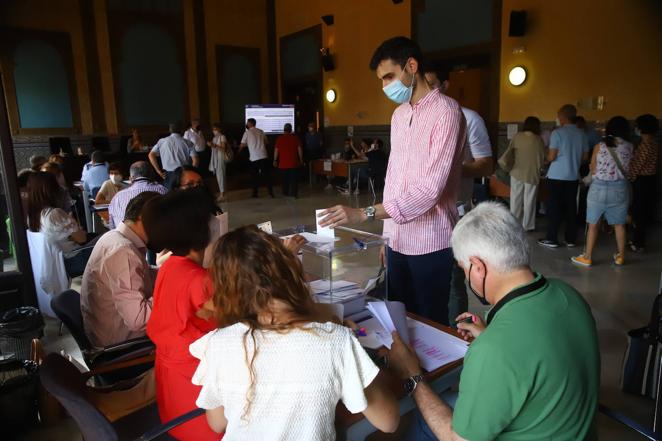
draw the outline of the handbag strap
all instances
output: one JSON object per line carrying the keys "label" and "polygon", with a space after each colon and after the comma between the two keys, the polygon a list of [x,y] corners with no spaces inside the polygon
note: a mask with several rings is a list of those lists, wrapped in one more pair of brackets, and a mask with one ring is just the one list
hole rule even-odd
{"label": "handbag strap", "polygon": [[625,179],[627,179],[627,174],[624,170],[624,168],[616,152],[616,148],[612,147],[606,146],[608,152],[611,156],[615,163],[618,169],[624,178]]}

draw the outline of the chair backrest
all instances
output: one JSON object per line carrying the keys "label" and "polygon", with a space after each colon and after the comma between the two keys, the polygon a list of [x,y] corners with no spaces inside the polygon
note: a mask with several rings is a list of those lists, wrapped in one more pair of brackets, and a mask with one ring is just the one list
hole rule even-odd
{"label": "chair backrest", "polygon": [[87,337],[84,331],[83,317],[81,311],[81,305],[80,294],[71,288],[60,293],[53,296],[51,300],[51,305],[52,309],[60,320],[64,323],[74,338],[81,350],[91,350],[92,346]]}
{"label": "chair backrest", "polygon": [[51,243],[42,232],[34,232],[27,230],[27,236],[34,281],[37,293],[39,307],[42,313],[52,317],[56,317],[50,305],[52,296],[69,288],[70,282],[64,264],[64,257],[62,252],[57,245]]}
{"label": "chair backrest", "polygon": [[76,422],[85,440],[106,441],[118,441],[118,436],[114,428],[106,418],[85,396],[85,379],[75,366],[65,358],[57,353],[47,355],[40,367],[39,372],[41,383],[48,392],[53,395],[68,412]]}

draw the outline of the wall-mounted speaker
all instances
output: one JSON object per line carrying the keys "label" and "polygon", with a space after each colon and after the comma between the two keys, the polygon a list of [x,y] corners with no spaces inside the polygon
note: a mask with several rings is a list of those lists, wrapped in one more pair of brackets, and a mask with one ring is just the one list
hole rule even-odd
{"label": "wall-mounted speaker", "polygon": [[324,71],[331,71],[335,69],[335,66],[333,58],[331,54],[327,51],[323,51],[321,55],[321,60]]}
{"label": "wall-mounted speaker", "polygon": [[519,11],[511,11],[510,15],[509,26],[509,30],[508,37],[521,37],[525,35],[526,29],[526,15],[527,15],[525,10],[521,10]]}

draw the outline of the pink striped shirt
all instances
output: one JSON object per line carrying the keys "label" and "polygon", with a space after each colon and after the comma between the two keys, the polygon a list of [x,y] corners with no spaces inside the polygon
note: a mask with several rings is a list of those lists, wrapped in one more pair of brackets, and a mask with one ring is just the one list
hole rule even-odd
{"label": "pink striped shirt", "polygon": [[462,152],[465,141],[466,123],[459,104],[454,100],[434,90],[412,106],[408,103],[400,105],[393,114],[391,125],[391,149],[382,204],[391,218],[384,220],[384,235],[389,238],[389,245],[394,251],[408,255],[421,255],[449,248],[452,230],[458,218],[456,203],[461,174]]}

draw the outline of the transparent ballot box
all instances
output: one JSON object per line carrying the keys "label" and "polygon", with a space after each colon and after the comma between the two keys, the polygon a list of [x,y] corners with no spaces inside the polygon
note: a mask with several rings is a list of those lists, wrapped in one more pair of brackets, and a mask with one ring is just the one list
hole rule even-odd
{"label": "transparent ballot box", "polygon": [[285,237],[295,234],[302,234],[308,241],[302,248],[299,256],[313,293],[318,302],[342,305],[344,318],[350,316],[365,309],[366,295],[384,299],[388,298],[387,277],[380,261],[380,249],[388,244],[388,239],[379,235],[344,227],[334,228],[335,239],[316,235],[316,225],[309,225],[276,231],[277,236]]}

